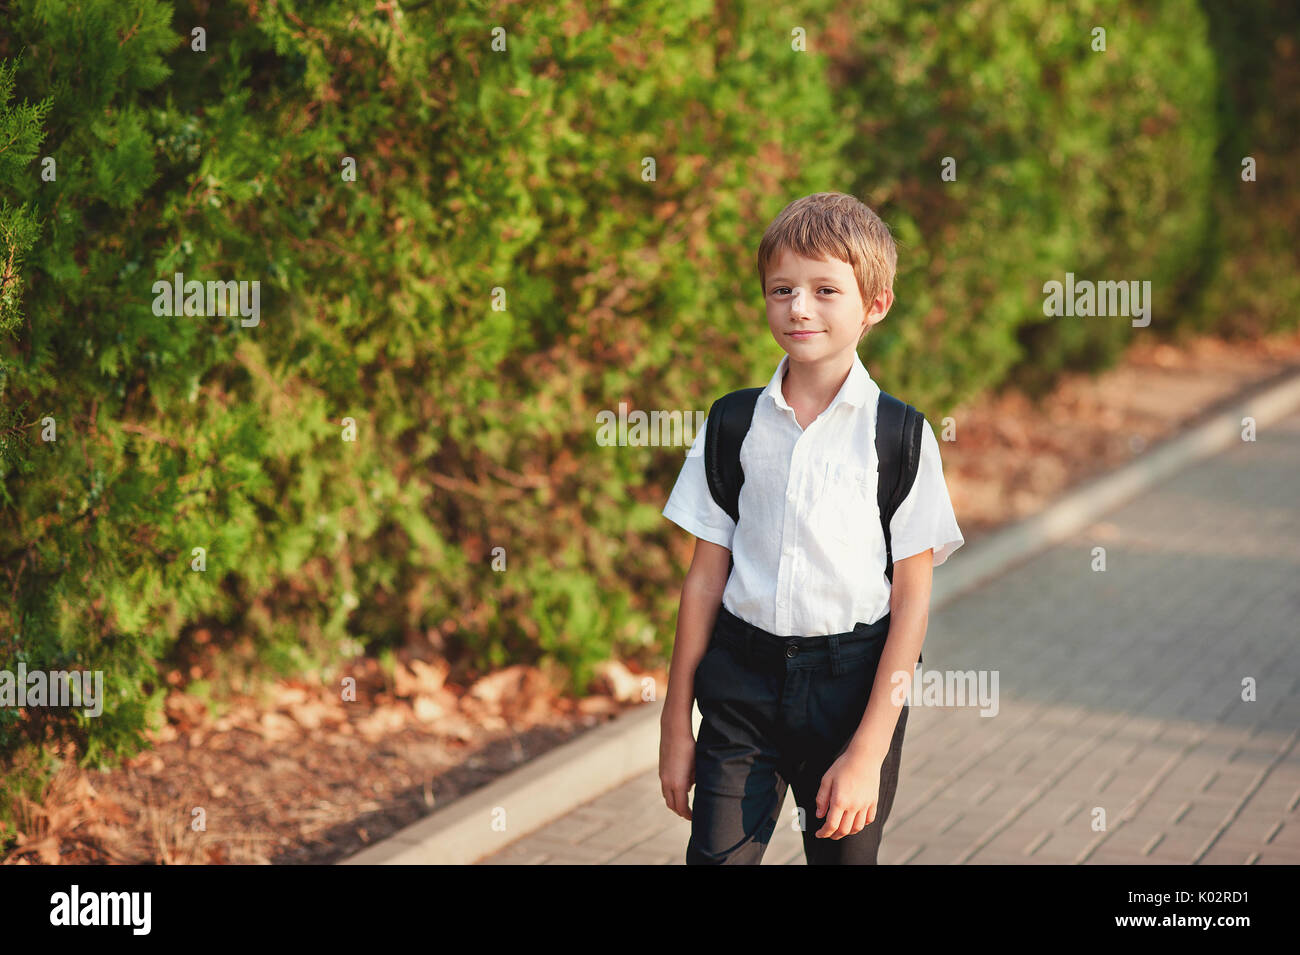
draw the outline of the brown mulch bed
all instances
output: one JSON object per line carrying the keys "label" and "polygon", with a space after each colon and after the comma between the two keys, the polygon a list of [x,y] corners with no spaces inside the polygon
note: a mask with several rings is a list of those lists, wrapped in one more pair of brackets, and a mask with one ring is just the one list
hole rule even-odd
{"label": "brown mulch bed", "polygon": [[[167,698],[168,725],[154,737],[154,749],[109,772],[80,771],[67,759],[41,803],[22,806],[19,844],[4,863],[333,863],[390,834],[638,703],[640,675],[614,662],[602,673],[606,692],[577,702],[560,697],[535,667],[512,666],[464,688],[445,684],[445,669],[401,654],[392,684],[373,660],[358,661],[349,672],[357,679],[357,702],[344,702],[319,687],[281,681],[265,700],[237,699],[216,719],[201,701],[177,690]],[[1067,489],[1117,466],[1203,419],[1224,403],[1300,366],[1300,332],[1263,340],[1229,343],[1207,336],[1180,348],[1155,343],[1135,346],[1117,367],[1098,376],[1070,376],[1042,401],[1010,393],[954,410],[959,440],[941,445],[945,475],[968,544],[1008,521],[1035,513]],[[662,683],[665,672],[649,672]]]}
{"label": "brown mulch bed", "polygon": [[337,692],[292,681],[275,682],[260,704],[251,698],[235,699],[217,719],[202,700],[175,689],[166,697],[167,725],[152,737],[153,749],[110,771],[80,770],[66,758],[40,805],[22,803],[19,844],[3,861],[10,864],[332,863],[348,856],[581,733],[632,704],[617,702],[639,698],[640,682],[621,664],[609,664],[601,679],[608,692],[577,701],[557,696],[536,667],[513,666],[491,673],[464,689],[444,683],[446,668],[399,653],[391,684],[373,659],[358,660],[342,675],[356,677],[356,701],[343,701]]}

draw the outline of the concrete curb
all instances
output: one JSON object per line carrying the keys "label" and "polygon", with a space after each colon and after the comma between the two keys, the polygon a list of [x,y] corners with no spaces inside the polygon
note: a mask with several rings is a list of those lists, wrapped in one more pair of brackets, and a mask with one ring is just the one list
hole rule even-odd
{"label": "concrete curb", "polygon": [[[661,701],[644,704],[509,773],[339,864],[473,864],[634,777],[657,768]],[[933,611],[1084,527],[1175,472],[1241,441],[1241,419],[1252,416],[1261,429],[1300,407],[1300,374],[1292,374],[1277,384],[1232,400],[1227,408],[1186,433],[1161,444],[1145,456],[1077,488],[1041,512],[990,534],[951,562],[951,568],[935,574],[931,605]],[[508,832],[492,828],[503,809],[507,812]],[[693,717],[698,730],[698,708]]]}

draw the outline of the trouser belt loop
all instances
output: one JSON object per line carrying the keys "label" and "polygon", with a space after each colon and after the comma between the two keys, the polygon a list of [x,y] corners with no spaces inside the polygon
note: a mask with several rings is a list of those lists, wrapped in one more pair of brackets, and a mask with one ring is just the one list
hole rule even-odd
{"label": "trouser belt loop", "polygon": [[842,666],[840,656],[839,634],[831,634],[829,637],[829,643],[832,666],[832,675],[838,677],[842,675]]}

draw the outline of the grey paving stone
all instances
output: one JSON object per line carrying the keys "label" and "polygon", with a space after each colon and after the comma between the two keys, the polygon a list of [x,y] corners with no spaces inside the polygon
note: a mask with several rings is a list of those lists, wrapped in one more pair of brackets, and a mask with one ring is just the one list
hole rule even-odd
{"label": "grey paving stone", "polygon": [[635,848],[616,856],[607,864],[616,865],[666,865],[673,864],[673,857],[671,853],[660,851]]}
{"label": "grey paving stone", "polygon": [[916,853],[906,864],[913,865],[953,865],[960,864],[970,846],[964,845],[957,846],[945,843],[931,843],[921,845]]}
{"label": "grey paving stone", "polygon": [[563,860],[579,864],[602,864],[610,861],[618,855],[618,851],[605,847],[588,846],[569,843],[551,839],[545,833],[528,837],[527,847],[548,856],[548,863],[553,860]]}
{"label": "grey paving stone", "polygon": [[1294,818],[1300,811],[1300,782],[1289,778],[1275,769],[1248,800],[1247,805],[1262,811],[1277,813],[1280,818]]}
{"label": "grey paving stone", "polygon": [[1150,799],[1141,804],[1125,821],[1125,826],[1143,829],[1161,829],[1179,826],[1192,829],[1207,835],[1227,820],[1231,809],[1220,802],[1201,799],[1190,798],[1182,800],[1167,801],[1162,799]]}
{"label": "grey paving stone", "polygon": [[545,852],[538,851],[522,844],[516,843],[484,860],[479,864],[508,865],[527,865],[544,863],[549,857]]}
{"label": "grey paving stone", "polygon": [[1273,813],[1242,811],[1224,830],[1221,838],[1232,841],[1238,841],[1248,844],[1271,844],[1277,848],[1300,850],[1300,821],[1287,823]]}
{"label": "grey paving stone", "polygon": [[1238,865],[1257,864],[1259,857],[1259,850],[1221,845],[1215,845],[1201,860],[1200,864],[1209,865]]}
{"label": "grey paving stone", "polygon": [[[1259,854],[1255,864],[1280,865],[1300,865],[1300,851],[1268,845],[1254,850]],[[1224,844],[1224,848],[1234,848],[1233,844]]]}

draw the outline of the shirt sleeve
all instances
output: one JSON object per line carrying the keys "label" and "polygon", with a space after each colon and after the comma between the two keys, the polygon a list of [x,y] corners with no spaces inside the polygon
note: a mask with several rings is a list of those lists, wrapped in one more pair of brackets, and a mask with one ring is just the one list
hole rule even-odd
{"label": "shirt sleeve", "polygon": [[708,486],[704,464],[704,442],[707,423],[697,433],[662,514],[696,537],[731,549],[736,525],[731,518],[714,500]]}
{"label": "shirt sleeve", "polygon": [[891,519],[890,526],[892,557],[895,563],[933,547],[933,567],[939,566],[964,543],[946,487],[938,445],[929,421],[924,419],[918,472],[911,490]]}

